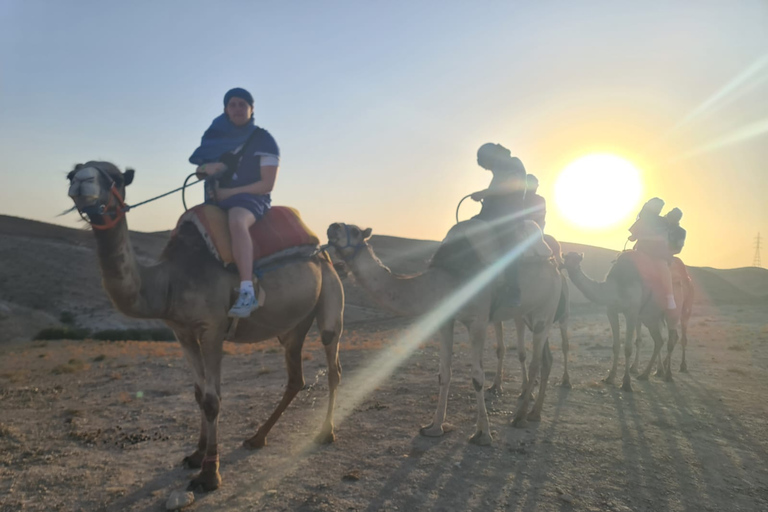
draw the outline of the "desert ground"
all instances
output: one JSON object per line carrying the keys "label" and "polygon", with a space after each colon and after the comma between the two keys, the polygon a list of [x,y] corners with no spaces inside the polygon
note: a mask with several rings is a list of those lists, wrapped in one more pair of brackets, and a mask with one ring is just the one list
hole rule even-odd
{"label": "desert ground", "polygon": [[[312,444],[327,405],[326,365],[317,333],[312,330],[305,346],[304,366],[306,385],[274,428],[264,449],[250,452],[241,446],[278,403],[286,381],[282,352],[276,341],[253,345],[226,344],[220,424],[221,488],[209,494],[197,493],[187,511],[345,511],[757,511],[768,510],[768,306],[764,298],[766,271],[759,269],[692,269],[698,293],[689,331],[688,373],[679,373],[680,345],[673,354],[674,382],[633,380],[632,394],[603,382],[612,358],[610,330],[604,312],[575,294],[571,317],[570,389],[559,388],[563,364],[558,331],[550,339],[554,363],[541,421],[519,430],[508,425],[520,391],[519,363],[511,325],[505,332],[504,395],[485,395],[495,443],[487,448],[467,443],[476,426],[467,332],[457,326],[448,420],[455,428],[439,439],[419,436],[419,426],[430,422],[437,400],[438,345],[435,335],[404,349],[397,342],[411,333],[416,320],[395,318],[373,307],[349,277],[344,280],[348,303],[340,356],[344,371],[337,404],[336,443],[324,447]],[[28,333],[54,323],[64,307],[88,327],[128,321],[113,315],[103,294],[83,292],[84,282],[98,291],[98,274],[71,264],[69,257],[92,263],[92,248],[84,232],[14,230],[0,222],[0,254],[4,269],[0,276],[0,327],[7,335],[0,347],[0,511],[100,510],[109,511],[162,511],[173,491],[182,491],[196,471],[181,467],[183,457],[194,451],[200,424],[190,370],[175,342],[31,341]],[[25,264],[44,247],[56,247],[58,272],[72,266],[78,270],[63,276],[62,293],[80,283],[77,294],[39,297],[17,282]],[[434,244],[421,242],[422,251],[404,250],[405,241],[381,236],[374,243],[383,261],[397,271],[417,270]],[[486,387],[492,380],[497,362],[490,330],[485,353]],[[646,334],[640,362],[650,359],[651,341]],[[156,242],[148,235],[137,243],[147,248]],[[604,273],[586,266],[584,271],[601,279]],[[408,254],[409,261],[397,261],[397,253]],[[389,362],[394,368],[378,379]]]}

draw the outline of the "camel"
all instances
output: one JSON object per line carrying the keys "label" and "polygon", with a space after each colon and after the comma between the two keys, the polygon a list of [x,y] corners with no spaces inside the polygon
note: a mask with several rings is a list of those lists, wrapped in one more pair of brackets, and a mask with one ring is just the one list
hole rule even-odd
{"label": "camel", "polygon": [[[682,297],[681,301],[677,303],[680,320],[680,338],[682,353],[682,358],[679,371],[683,373],[687,373],[686,350],[688,341],[687,332],[689,321],[691,316],[694,297],[694,292],[693,285],[682,261],[678,257],[674,257],[671,267],[672,275],[672,281],[674,289],[675,297]],[[657,376],[665,376],[668,368],[671,363],[671,350],[668,344],[668,354],[666,359],[663,363],[660,352],[657,358]],[[641,328],[638,326],[635,342],[636,350],[634,361],[630,369],[631,372],[636,373],[639,362],[639,352],[642,341]],[[652,361],[652,365],[656,362]]]}
{"label": "camel", "polygon": [[[564,370],[561,382],[561,387],[569,389],[572,387],[570,381],[568,370],[569,343],[568,334],[568,321],[570,314],[570,306],[568,282],[565,276],[561,273],[562,287],[562,299],[556,319],[561,333],[561,345],[564,361]],[[503,391],[503,361],[505,356],[506,348],[503,342],[503,327],[502,322],[493,322],[496,341],[497,369],[493,383],[488,391],[496,395],[501,395]],[[523,388],[527,380],[527,375],[525,363],[527,355],[526,354],[524,338],[525,334],[525,323],[516,323],[517,341],[517,354],[521,365]],[[562,268],[562,254],[560,245],[552,235],[544,234],[543,238],[552,251],[558,268]]]}
{"label": "camel", "polygon": [[[613,360],[611,369],[604,381],[612,385],[616,376],[621,342],[620,335],[619,314],[623,314],[626,324],[625,343],[625,369],[622,386],[623,391],[631,392],[630,365],[633,337],[640,323],[645,324],[654,341],[654,350],[651,360],[645,370],[637,379],[648,380],[653,361],[659,353],[663,342],[660,326],[666,315],[665,310],[658,305],[651,292],[644,282],[632,258],[632,251],[625,251],[620,254],[603,282],[596,282],[584,274],[580,267],[584,254],[570,252],[564,256],[564,267],[568,272],[569,278],[588,300],[606,306],[613,338]],[[676,325],[668,325],[669,346],[673,347],[678,337]],[[671,372],[666,372],[666,380],[671,381]]]}
{"label": "camel", "polygon": [[[125,189],[134,179],[134,170],[123,172],[109,162],[91,161],[77,166],[67,175],[70,182],[69,194],[79,212],[88,216],[95,236],[103,286],[117,309],[129,317],[163,320],[174,332],[194,373],[194,394],[201,413],[201,428],[197,449],[183,461],[187,467],[202,469],[190,482],[190,490],[211,491],[219,487],[218,424],[221,397],[220,388],[223,345],[229,322],[227,311],[237,297],[238,275],[228,270],[210,253],[197,229],[188,223],[182,224],[156,263],[147,267],[138,264],[130,241],[125,212]],[[244,444],[249,449],[263,448],[270,430],[298,392],[304,387],[301,352],[305,337],[313,323],[317,322],[328,363],[329,399],[327,413],[316,441],[323,444],[335,441],[333,412],[341,371],[338,356],[338,343],[342,332],[343,288],[327,254],[319,251],[307,259],[293,260],[265,274],[259,283],[267,292],[267,302],[247,319],[241,319],[230,341],[241,343],[255,343],[277,337],[285,350],[288,383],[281,401],[269,418]]]}
{"label": "camel", "polygon": [[[533,355],[520,403],[512,420],[513,426],[522,427],[528,421],[540,420],[551,363],[551,354],[546,342],[561,295],[561,277],[537,225],[529,220],[519,224],[517,240],[526,240],[525,249],[520,256],[520,283],[523,304],[518,308],[493,307],[498,295],[496,276],[499,269],[488,266],[496,259],[498,244],[484,221],[470,220],[458,224],[451,229],[433,258],[430,268],[414,276],[397,276],[381,263],[368,243],[372,230],[342,223],[331,224],[327,232],[330,245],[351,270],[357,281],[377,303],[394,313],[405,316],[418,316],[445,311],[439,328],[440,339],[439,399],[432,423],[420,429],[422,436],[441,437],[449,426],[445,424],[453,348],[454,325],[457,320],[468,329],[472,350],[472,381],[476,396],[477,411],[476,432],[468,439],[473,444],[490,445],[492,441],[484,398],[483,350],[488,323],[509,319],[524,322],[533,332]],[[533,385],[540,369],[541,373],[539,392],[532,410],[528,411]]]}

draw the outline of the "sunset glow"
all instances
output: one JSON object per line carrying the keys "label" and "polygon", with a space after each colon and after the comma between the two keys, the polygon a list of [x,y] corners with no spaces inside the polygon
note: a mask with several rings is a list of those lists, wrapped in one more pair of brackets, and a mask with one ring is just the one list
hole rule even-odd
{"label": "sunset glow", "polygon": [[595,154],[579,158],[564,168],[555,184],[555,203],[562,216],[570,222],[582,228],[600,229],[613,226],[625,220],[638,210],[643,188],[639,171],[632,163],[618,156],[607,154]]}

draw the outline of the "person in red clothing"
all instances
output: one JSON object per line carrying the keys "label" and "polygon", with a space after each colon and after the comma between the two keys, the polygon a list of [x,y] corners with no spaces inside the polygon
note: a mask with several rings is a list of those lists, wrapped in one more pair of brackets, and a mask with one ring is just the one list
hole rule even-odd
{"label": "person in red clothing", "polygon": [[636,221],[630,228],[630,241],[636,241],[635,249],[650,256],[654,262],[666,296],[666,307],[669,312],[677,310],[673,292],[671,274],[669,266],[671,259],[669,244],[669,223],[660,214],[665,202],[659,198],[655,197],[645,203],[637,217]]}

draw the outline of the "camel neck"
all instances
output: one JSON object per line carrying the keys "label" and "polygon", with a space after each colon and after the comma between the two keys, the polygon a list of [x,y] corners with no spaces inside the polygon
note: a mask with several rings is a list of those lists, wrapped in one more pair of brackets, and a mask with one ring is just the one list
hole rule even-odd
{"label": "camel neck", "polygon": [[380,305],[397,314],[405,316],[418,316],[431,310],[454,290],[455,284],[451,278],[444,274],[442,279],[437,275],[440,271],[432,269],[413,276],[399,276],[394,274],[378,260],[370,246],[366,245],[356,256],[347,262],[361,287]]}
{"label": "camel neck", "polygon": [[139,318],[160,318],[163,309],[156,298],[165,296],[161,289],[167,282],[167,277],[163,271],[165,266],[142,267],[138,263],[129,236],[126,219],[122,218],[113,229],[94,232],[96,238],[97,252],[104,288],[118,309],[128,316]]}

